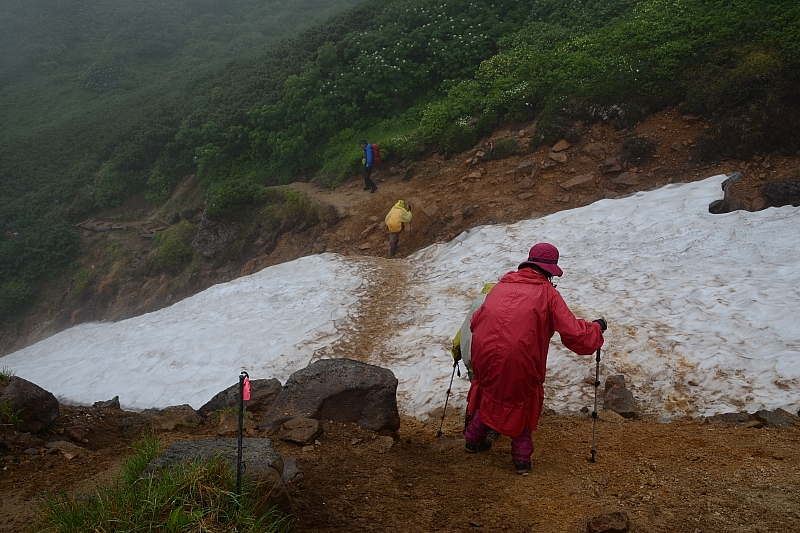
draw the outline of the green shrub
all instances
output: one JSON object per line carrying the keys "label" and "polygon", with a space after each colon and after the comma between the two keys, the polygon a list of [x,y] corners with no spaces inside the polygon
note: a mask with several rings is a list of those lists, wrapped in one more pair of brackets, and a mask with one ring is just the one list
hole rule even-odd
{"label": "green shrub", "polygon": [[93,273],[92,269],[84,268],[80,268],[73,277],[72,284],[70,289],[69,296],[73,298],[81,295],[90,283]]}
{"label": "green shrub", "polygon": [[259,203],[260,194],[263,194],[264,187],[247,179],[235,181],[228,181],[215,188],[211,194],[207,208],[208,215],[219,215],[236,216],[246,209],[254,206]]}
{"label": "green shrub", "polygon": [[46,493],[40,504],[41,525],[38,530],[43,533],[93,533],[98,531],[117,533],[136,531],[166,531],[176,533],[211,531],[223,533],[273,533],[289,531],[289,519],[274,511],[259,516],[259,502],[253,484],[244,484],[240,496],[236,495],[235,473],[222,458],[173,466],[154,479],[137,479],[142,469],[158,453],[158,442],[153,435],[148,435],[134,447],[135,454],[127,460],[120,478],[109,486],[101,486],[86,494]]}
{"label": "green shrub", "polygon": [[175,179],[168,178],[164,173],[159,170],[154,168],[150,173],[146,183],[147,187],[146,198],[152,205],[160,205],[166,202],[169,198],[176,183]]}
{"label": "green shrub", "polygon": [[22,420],[19,416],[20,411],[14,409],[10,401],[0,401],[0,425],[9,425],[15,427],[19,426],[22,422]]}
{"label": "green shrub", "polygon": [[629,162],[636,162],[645,161],[653,155],[657,149],[657,144],[654,140],[641,136],[630,136],[623,142],[624,159]]}
{"label": "green shrub", "polygon": [[32,283],[19,278],[13,278],[0,284],[0,317],[5,317],[17,311],[32,298],[36,291],[35,287]]}
{"label": "green shrub", "polygon": [[[15,410],[10,401],[2,401],[0,404],[0,425],[10,425],[15,427],[21,425],[21,419],[19,416],[19,411]],[[15,374],[9,367],[3,367],[0,370],[0,384],[2,384]]]}
{"label": "green shrub", "polygon": [[[419,129],[415,129],[407,133],[394,135],[387,138],[387,139],[381,147],[383,159],[387,158],[397,159],[406,164],[409,164],[424,153],[425,149],[424,137]],[[383,155],[384,151],[386,155]]]}
{"label": "green shrub", "polygon": [[14,372],[8,367],[4,366],[0,371],[0,383],[7,381],[8,379],[14,375]]}
{"label": "green shrub", "polygon": [[197,228],[187,221],[182,221],[158,233],[154,240],[156,257],[155,262],[157,267],[163,270],[173,273],[177,273],[183,270],[191,261],[194,253],[190,245],[193,238],[197,233]]}
{"label": "green shrub", "polygon": [[558,99],[549,103],[539,116],[534,132],[529,143],[530,148],[536,148],[542,145],[553,145],[563,138],[573,144],[579,140],[579,136],[574,129],[574,118],[569,110],[563,106],[565,99]]}
{"label": "green shrub", "polygon": [[493,142],[491,149],[487,152],[486,159],[489,160],[497,160],[509,157],[517,152],[519,145],[516,139],[504,139]]}

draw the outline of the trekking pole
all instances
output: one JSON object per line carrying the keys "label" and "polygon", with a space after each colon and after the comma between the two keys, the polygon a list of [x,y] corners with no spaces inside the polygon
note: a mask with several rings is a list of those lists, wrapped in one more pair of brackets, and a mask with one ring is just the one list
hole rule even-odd
{"label": "trekking pole", "polygon": [[596,451],[595,447],[596,439],[596,431],[598,415],[597,408],[597,401],[598,389],[600,384],[599,377],[599,367],[601,356],[601,348],[598,348],[596,354],[596,378],[594,384],[595,391],[594,404],[594,409],[592,413],[593,423],[593,431],[591,453],[591,457],[590,461],[594,463]]}
{"label": "trekking pole", "polygon": [[247,372],[242,371],[239,377],[239,401],[238,424],[238,437],[237,460],[236,494],[237,498],[237,506],[241,493],[241,477],[243,464],[242,460],[243,454],[243,425],[244,399],[250,400],[250,395],[249,376]]}
{"label": "trekking pole", "polygon": [[[458,360],[454,360],[453,372],[451,376],[451,380],[446,395],[446,399],[441,418],[440,427],[438,431],[436,436],[437,438],[441,437],[442,433],[442,429],[445,418],[446,409],[451,393],[452,385],[456,372],[458,368]],[[460,375],[460,369],[459,371],[459,377]]]}

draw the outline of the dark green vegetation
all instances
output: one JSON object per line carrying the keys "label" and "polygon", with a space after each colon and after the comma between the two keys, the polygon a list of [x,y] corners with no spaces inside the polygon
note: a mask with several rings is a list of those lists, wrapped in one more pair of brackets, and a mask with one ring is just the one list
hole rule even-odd
{"label": "dark green vegetation", "polygon": [[214,460],[208,463],[201,462],[174,467],[155,479],[137,479],[149,461],[158,455],[159,443],[156,437],[150,433],[134,446],[134,454],[127,459],[119,479],[111,486],[97,488],[93,493],[85,495],[61,494],[49,494],[42,501],[43,524],[36,529],[43,533],[121,532],[161,530],[176,533],[202,531],[229,532],[279,532],[288,530],[288,521],[271,511],[262,515],[258,512],[259,502],[252,486],[244,486],[240,498],[235,493],[235,472],[231,473],[224,460]]}
{"label": "dark green vegetation", "polygon": [[[16,411],[10,401],[0,401],[0,426],[9,426],[14,427],[18,426],[21,422],[19,415],[19,411]],[[9,378],[13,376],[13,372],[5,366],[0,371],[0,392],[5,387],[5,383]]]}
{"label": "dark green vegetation", "polygon": [[[704,158],[741,157],[777,150],[794,155],[800,145],[800,6],[795,0],[463,0],[368,0],[291,38],[300,29],[297,12],[327,13],[313,2],[184,1],[164,4],[153,2],[63,2],[5,2],[0,9],[3,61],[0,91],[4,121],[0,147],[0,219],[6,227],[48,239],[46,246],[15,244],[15,249],[0,247],[0,316],[33,295],[33,281],[66,264],[75,244],[59,231],[45,238],[42,230],[117,205],[133,192],[144,190],[152,203],[164,202],[180,176],[196,171],[213,210],[231,216],[241,209],[271,206],[258,187],[314,178],[333,186],[359,168],[358,138],[380,143],[385,161],[412,161],[430,146],[446,154],[466,149],[501,122],[538,121],[534,144],[574,139],[574,120],[609,121],[622,128],[665,106],[678,106],[683,113],[704,115],[714,125],[698,143]],[[643,141],[627,147],[632,158],[647,157],[654,148]],[[163,268],[180,268],[190,257],[176,245],[176,260]],[[518,148],[503,146],[497,157]]]}

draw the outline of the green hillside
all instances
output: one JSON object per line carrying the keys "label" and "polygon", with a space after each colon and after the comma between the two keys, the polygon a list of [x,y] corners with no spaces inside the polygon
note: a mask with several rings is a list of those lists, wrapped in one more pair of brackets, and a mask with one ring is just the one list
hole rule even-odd
{"label": "green hillside", "polygon": [[76,241],[67,223],[113,205],[142,189],[154,205],[164,201],[181,175],[197,172],[212,211],[232,213],[264,201],[263,186],[313,178],[333,186],[357,170],[361,156],[356,140],[366,137],[381,144],[384,159],[411,162],[430,147],[446,154],[464,150],[501,123],[537,120],[536,144],[571,137],[574,120],[607,121],[622,129],[665,107],[676,106],[684,113],[702,115],[714,125],[698,143],[703,158],[742,157],[777,150],[794,155],[800,147],[800,7],[792,0],[496,0],[492,3],[463,0],[316,1],[264,2],[199,0],[161,3],[58,1],[0,3],[0,109],[5,127],[0,134],[0,220],[22,238],[0,241],[0,316],[31,296],[36,280],[69,261]]}

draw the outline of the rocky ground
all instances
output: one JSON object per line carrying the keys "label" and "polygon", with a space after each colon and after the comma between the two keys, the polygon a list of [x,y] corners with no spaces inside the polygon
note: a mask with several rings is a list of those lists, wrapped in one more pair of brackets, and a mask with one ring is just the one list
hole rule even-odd
{"label": "rocky ground", "polygon": [[[511,466],[509,440],[502,437],[488,453],[464,454],[460,414],[450,411],[439,439],[437,413],[426,421],[405,418],[389,449],[379,437],[355,426],[327,423],[317,446],[302,448],[276,440],[279,453],[296,457],[305,477],[294,493],[295,531],[585,531],[589,518],[621,510],[629,516],[632,531],[709,532],[800,531],[800,427],[774,429],[751,424],[706,424],[699,420],[680,420],[665,425],[648,418],[628,420],[606,411],[598,422],[596,463],[589,462],[593,426],[590,417],[547,414],[534,438],[536,444],[531,475],[517,476]],[[631,131],[618,131],[606,125],[576,125],[579,141],[527,150],[531,125],[515,125],[484,140],[476,149],[447,158],[433,153],[408,168],[385,166],[373,174],[380,188],[373,194],[363,190],[358,176],[334,191],[303,183],[291,185],[338,212],[338,224],[285,234],[268,254],[257,238],[246,245],[241,255],[208,263],[192,281],[136,268],[153,244],[133,229],[98,232],[83,229],[84,265],[104,271],[89,297],[70,299],[68,290],[75,280],[54,280],[33,315],[3,328],[0,346],[7,353],[83,320],[119,319],[162,307],[214,284],[307,254],[329,251],[350,255],[388,256],[388,240],[382,218],[397,198],[410,202],[414,212],[413,231],[402,233],[398,260],[386,260],[376,274],[400,278],[404,256],[431,243],[450,240],[463,230],[482,224],[508,223],[654,187],[743,170],[743,178],[729,190],[728,208],[762,209],[773,202],[764,187],[800,175],[799,158],[764,153],[748,161],[701,161],[695,147],[706,126],[700,120],[669,111],[648,118]],[[36,522],[37,503],[43,491],[68,490],[87,491],[114,478],[135,436],[117,423],[132,414],[110,409],[64,406],[55,428],[40,436],[1,427],[0,532],[22,532]],[[364,328],[349,333],[329,354],[365,360],[384,331],[383,306],[369,304],[393,296],[378,284],[376,294],[366,296]],[[489,161],[475,155],[490,143],[515,138],[523,149],[511,157]],[[177,430],[161,430],[163,445],[182,439],[217,435],[218,427],[211,423]],[[625,144],[632,136],[654,140],[655,152],[637,158]],[[139,210],[139,222],[162,216],[134,203],[107,217],[119,221]],[[180,187],[187,198],[197,194],[196,184],[189,177]],[[46,447],[60,440],[72,446]],[[139,252],[120,256],[119,249]],[[397,292],[403,284],[388,284]]]}
{"label": "rocky ground", "polygon": [[[270,437],[281,456],[295,457],[304,477],[291,492],[295,511],[294,532],[362,531],[541,532],[583,532],[591,518],[619,511],[628,515],[630,531],[699,532],[775,532],[800,531],[800,427],[776,429],[684,421],[662,424],[650,419],[627,420],[609,411],[601,411],[597,432],[595,463],[589,462],[593,427],[591,417],[545,414],[534,437],[536,446],[531,474],[518,476],[511,465],[509,440],[501,437],[489,452],[467,455],[463,450],[460,416],[451,412],[445,421],[443,435],[437,439],[438,424],[403,418],[399,432],[391,442],[355,425],[327,422],[317,445],[302,447],[251,430],[249,435]],[[41,436],[4,431],[0,483],[0,532],[25,532],[37,524],[37,504],[45,491],[92,491],[96,484],[113,480],[130,448],[133,433],[119,429],[118,421],[136,415],[112,409],[64,406],[55,427]],[[159,431],[164,447],[178,440],[220,436],[214,416],[198,427]],[[58,448],[46,444],[62,441]]]}

